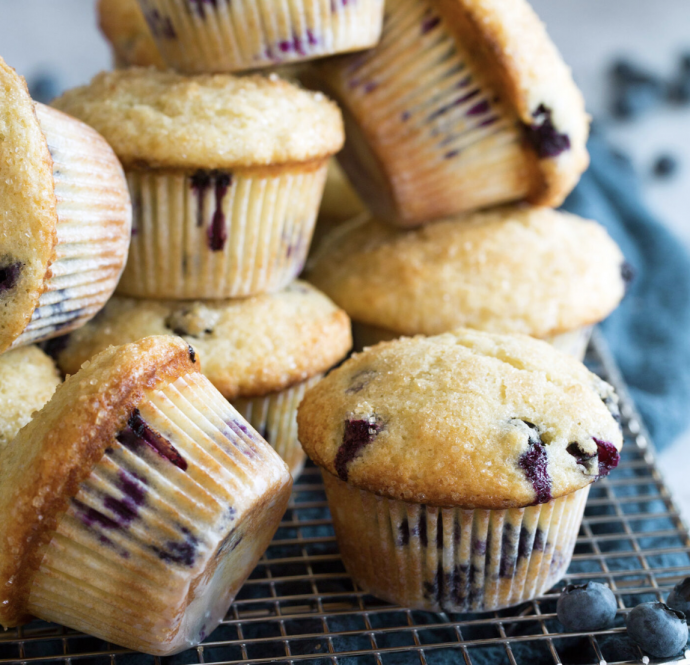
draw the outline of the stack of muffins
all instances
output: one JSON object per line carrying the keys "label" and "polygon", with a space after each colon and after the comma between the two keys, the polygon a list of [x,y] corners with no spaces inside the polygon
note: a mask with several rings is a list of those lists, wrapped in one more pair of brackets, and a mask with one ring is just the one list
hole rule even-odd
{"label": "stack of muffins", "polygon": [[[276,530],[306,454],[321,467],[344,563],[360,587],[391,602],[434,611],[486,611],[514,605],[543,593],[566,573],[590,485],[616,467],[622,442],[614,391],[580,364],[592,326],[618,306],[630,273],[618,248],[598,224],[555,211],[586,168],[588,121],[580,94],[543,27],[524,0],[407,0],[253,1],[99,0],[101,27],[111,42],[118,68],[60,97],[50,109],[32,102],[22,79],[1,62],[3,124],[0,133],[0,192],[5,203],[0,252],[0,352],[0,375],[8,376],[0,446],[0,625],[16,626],[36,615],[151,654],[168,655],[201,642],[215,628]],[[319,243],[300,282],[325,186]],[[351,350],[351,316],[359,352],[321,380]],[[51,360],[33,345],[43,341],[67,379],[62,385]],[[312,92],[275,74],[299,78]],[[328,162],[337,152],[343,171]]]}

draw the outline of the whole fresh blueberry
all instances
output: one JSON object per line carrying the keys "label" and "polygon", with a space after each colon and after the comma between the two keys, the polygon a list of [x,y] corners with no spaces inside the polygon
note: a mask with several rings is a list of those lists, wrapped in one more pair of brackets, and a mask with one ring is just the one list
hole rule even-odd
{"label": "whole fresh blueberry", "polygon": [[575,632],[588,632],[608,629],[612,626],[615,619],[617,608],[616,598],[612,592],[606,585],[595,582],[589,582],[584,585],[569,585],[565,587],[557,603],[557,615],[559,620],[568,631]]}
{"label": "whole fresh blueberry", "polygon": [[628,636],[650,655],[659,658],[667,658],[677,656],[686,645],[688,638],[688,629],[684,613],[675,610],[660,602],[647,602],[637,606],[626,616],[626,623]]}
{"label": "whole fresh blueberry", "polygon": [[678,162],[672,155],[660,155],[655,161],[653,167],[653,175],[659,178],[667,178],[674,175],[678,168]]}
{"label": "whole fresh blueberry", "polygon": [[687,615],[690,614],[690,576],[676,585],[669,594],[666,604],[673,609],[682,612]]}

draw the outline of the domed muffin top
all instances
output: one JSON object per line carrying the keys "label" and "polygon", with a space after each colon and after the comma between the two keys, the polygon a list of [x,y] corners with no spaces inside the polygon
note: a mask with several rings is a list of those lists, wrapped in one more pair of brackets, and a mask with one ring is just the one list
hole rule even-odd
{"label": "domed muffin top", "polygon": [[339,151],[344,141],[342,117],[337,106],[319,93],[308,92],[277,77],[216,75],[189,76],[143,68],[98,73],[89,85],[70,90],[53,102],[54,106],[86,122],[104,136],[126,167],[190,168],[225,169],[278,165],[322,159]]}
{"label": "domed muffin top", "polygon": [[617,306],[624,294],[623,257],[619,248],[599,224],[546,208],[512,206],[434,223],[414,230],[398,230],[375,220],[357,221],[338,229],[324,240],[309,271],[308,279],[340,305],[354,320],[403,334],[438,334],[463,326],[492,332],[529,334],[540,338],[565,332],[600,321]]}
{"label": "domed muffin top", "polygon": [[618,401],[612,388],[575,360],[560,353],[546,343],[524,336],[491,334],[463,329],[435,337],[414,337],[383,343],[357,354],[307,392],[298,412],[299,438],[308,455],[321,467],[356,487],[395,499],[437,506],[498,509],[544,503],[584,487],[617,466],[623,437],[616,419]]}
{"label": "domed muffin top", "polygon": [[57,353],[58,364],[65,373],[76,373],[84,362],[110,345],[122,345],[151,335],[178,334],[194,347],[200,358],[203,372],[227,399],[262,395],[282,390],[327,370],[346,355],[352,344],[349,318],[325,296],[310,285],[297,281],[282,291],[250,298],[224,301],[158,301],[113,297],[95,320],[67,336],[64,348]]}

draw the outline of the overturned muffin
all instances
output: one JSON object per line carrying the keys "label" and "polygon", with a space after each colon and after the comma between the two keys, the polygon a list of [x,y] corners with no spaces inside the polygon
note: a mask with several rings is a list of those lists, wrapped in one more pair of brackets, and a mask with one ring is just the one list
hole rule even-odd
{"label": "overturned muffin", "polygon": [[105,140],[88,126],[60,112],[33,101],[22,78],[0,58],[0,198],[2,202],[0,266],[0,351],[41,341],[80,327],[101,308],[112,294],[125,265],[130,238],[131,204],[121,165]]}
{"label": "overturned muffin", "polygon": [[306,389],[316,383],[328,369],[344,358],[351,347],[350,323],[346,314],[312,286],[296,281],[281,292],[242,300],[194,302],[149,301],[115,297],[91,324],[67,338],[57,340],[61,347],[56,354],[60,368],[68,374],[76,373],[83,363],[108,346],[132,342],[150,335],[172,334],[181,336],[192,345],[200,358],[203,372],[221,393],[279,453],[295,477],[301,470],[306,457],[297,439],[296,411]]}
{"label": "overturned muffin", "polygon": [[34,412],[42,408],[50,399],[61,380],[57,369],[53,360],[35,345],[12,350],[0,356],[0,451],[6,447],[16,435],[31,419]]}
{"label": "overturned muffin", "polygon": [[441,221],[413,230],[397,230],[375,219],[359,220],[336,230],[323,243],[312,263],[308,279],[341,306],[353,320],[356,349],[404,335],[435,335],[463,326],[497,333],[521,333],[544,339],[581,360],[593,325],[608,316],[623,298],[630,271],[618,246],[600,225],[577,216],[544,208],[513,206]]}
{"label": "overturned muffin", "polygon": [[339,159],[363,200],[378,217],[401,226],[414,226],[450,215],[523,199],[534,204],[556,206],[563,201],[589,163],[586,148],[588,124],[583,98],[541,22],[525,0],[388,0],[381,43],[371,51],[315,63],[315,85],[329,92],[343,107],[348,139]]}
{"label": "overturned muffin", "polygon": [[308,0],[234,0],[222,3],[212,0],[140,0],[141,8],[160,51],[169,66],[186,73],[236,72],[290,63],[373,47],[379,41],[385,0],[334,0],[315,2]]}
{"label": "overturned muffin", "polygon": [[300,273],[307,254],[324,185],[328,160],[343,144],[342,119],[338,108],[321,94],[307,92],[277,77],[235,77],[228,75],[187,77],[167,72],[138,68],[98,74],[89,85],[69,91],[52,104],[91,125],[105,136],[125,166],[135,211],[130,258],[117,291],[134,297],[183,299],[243,297],[280,290]]}
{"label": "overturned muffin", "polygon": [[119,645],[156,655],[168,655],[196,645],[215,629],[240,587],[268,545],[286,508],[292,483],[286,465],[201,374],[194,350],[178,337],[150,337],[136,343],[107,349],[65,382],[46,405],[0,455],[0,625],[16,627],[33,616],[65,625]]}
{"label": "overturned muffin", "polygon": [[384,343],[355,355],[308,392],[298,412],[299,437],[309,457],[321,467],[343,562],[357,584],[370,593],[401,606],[432,611],[461,612],[495,610],[521,603],[545,592],[565,574],[572,555],[589,487],[617,466],[623,441],[617,420],[617,398],[612,388],[575,360],[530,337],[491,334],[463,329],[435,337],[417,337]]}

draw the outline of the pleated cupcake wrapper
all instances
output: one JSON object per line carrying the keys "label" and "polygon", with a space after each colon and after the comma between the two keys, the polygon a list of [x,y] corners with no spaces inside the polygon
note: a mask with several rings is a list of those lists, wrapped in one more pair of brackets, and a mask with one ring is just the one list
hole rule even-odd
{"label": "pleated cupcake wrapper", "polygon": [[306,456],[298,439],[296,415],[298,407],[302,400],[306,391],[320,381],[323,375],[320,374],[305,381],[297,384],[287,389],[264,396],[232,400],[231,404],[261,435],[276,451],[287,464],[293,478],[297,478],[301,472],[305,462]]}
{"label": "pleated cupcake wrapper", "polygon": [[586,353],[587,347],[591,338],[593,326],[584,326],[562,334],[551,336],[544,339],[559,350],[583,362]]}
{"label": "pleated cupcake wrapper", "polygon": [[530,173],[517,116],[506,103],[497,98],[469,53],[464,51],[445,21],[428,0],[390,0],[381,41],[374,50],[319,63],[320,78],[327,90],[344,106],[347,142],[338,158],[360,195],[377,215],[403,226],[410,226],[452,214],[524,198],[530,187]]}
{"label": "pleated cupcake wrapper", "polygon": [[140,0],[140,4],[162,55],[170,67],[189,73],[239,71],[311,59],[338,53],[368,48],[376,44],[380,36],[383,16],[383,0],[287,0],[283,3],[272,0],[233,0],[229,2],[208,2],[204,0]]}
{"label": "pleated cupcake wrapper", "polygon": [[382,498],[370,492],[356,489],[324,471],[326,491],[343,563],[357,584],[369,593],[400,606],[431,611],[460,612],[480,612],[497,610],[519,604],[542,594],[564,576],[571,559],[589,491],[588,487],[545,504],[519,509],[493,510],[467,510],[459,508],[438,508]]}
{"label": "pleated cupcake wrapper", "polygon": [[118,293],[143,298],[202,299],[243,297],[281,290],[300,273],[305,262],[326,177],[326,160],[322,163],[271,169],[270,174],[236,174],[212,172],[174,173],[151,171],[130,171],[127,175],[135,211],[130,256],[118,288]]}
{"label": "pleated cupcake wrapper", "polygon": [[[587,347],[593,330],[593,326],[584,326],[565,333],[544,338],[544,340],[560,351],[581,361],[584,359]],[[373,346],[381,342],[396,339],[402,335],[387,329],[354,321],[352,321],[353,330],[354,350],[359,351],[366,347]]]}
{"label": "pleated cupcake wrapper", "polygon": [[104,141],[95,141],[93,134],[84,125],[38,103],[35,108],[41,128],[45,135],[54,164],[53,169],[58,219],[55,255],[45,287],[30,322],[21,335],[14,340],[12,347],[24,346],[60,335],[82,326],[103,307],[113,293],[126,261],[130,237],[130,218],[129,203],[121,167]]}
{"label": "pleated cupcake wrapper", "polygon": [[116,436],[59,521],[32,582],[27,611],[37,617],[62,624],[119,645],[157,655],[171,654],[201,642],[223,618],[231,601],[263,553],[275,531],[286,506],[291,484],[284,464],[203,376],[194,372],[164,387],[148,391],[138,408],[140,417],[149,429],[168,442],[157,448],[125,429]]}

